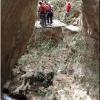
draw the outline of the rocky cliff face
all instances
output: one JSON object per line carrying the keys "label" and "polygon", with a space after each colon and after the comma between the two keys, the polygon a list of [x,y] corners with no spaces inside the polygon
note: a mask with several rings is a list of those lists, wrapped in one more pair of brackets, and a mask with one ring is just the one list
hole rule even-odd
{"label": "rocky cliff face", "polygon": [[1,53],[2,71],[1,75],[2,79],[2,85],[4,85],[4,84],[9,77],[10,79],[11,74],[11,70],[14,66],[18,58],[19,57],[24,53],[26,46],[27,43],[32,33],[34,26],[37,4],[37,0],[16,0],[18,1],[12,0],[3,0],[1,4],[1,6],[2,14],[1,12],[2,17],[1,22],[2,26],[1,37],[1,49],[2,47]]}
{"label": "rocky cliff face", "polygon": [[[99,83],[99,73],[98,75],[99,71],[99,39],[100,41],[99,34],[99,0],[81,0],[83,1],[82,4],[82,10],[83,20],[82,18],[83,24],[83,34],[85,34],[85,38],[87,46],[87,48],[86,53],[87,53],[85,62],[86,64],[84,70],[83,68],[83,72],[85,72],[85,76],[86,76],[88,80],[89,86],[88,94],[91,95],[92,99],[93,100],[99,100],[99,87],[98,89],[99,85],[98,87]],[[96,99],[93,98],[97,97],[96,98]]]}
{"label": "rocky cliff face", "polygon": [[83,30],[86,36],[86,39],[87,43],[91,49],[91,54],[92,52],[93,56],[97,57],[99,53],[99,0],[81,0],[83,1],[82,6],[83,20]]}

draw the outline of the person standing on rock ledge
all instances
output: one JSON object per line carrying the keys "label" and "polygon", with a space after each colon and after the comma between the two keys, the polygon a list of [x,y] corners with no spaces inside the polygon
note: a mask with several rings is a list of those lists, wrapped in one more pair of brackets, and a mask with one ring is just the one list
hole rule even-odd
{"label": "person standing on rock ledge", "polygon": [[71,9],[71,2],[70,4],[69,0],[66,2],[66,15],[69,16]]}
{"label": "person standing on rock ledge", "polygon": [[40,22],[41,26],[44,26],[42,27],[46,26],[46,11],[45,4],[43,2],[39,2],[39,6],[38,13],[39,11]]}
{"label": "person standing on rock ledge", "polygon": [[53,4],[52,6],[50,2],[49,1],[46,5],[48,6],[46,6],[47,14],[47,24],[51,25],[53,23],[52,19],[53,21],[52,17],[53,19]]}
{"label": "person standing on rock ledge", "polygon": [[70,0],[66,0],[65,11],[66,11],[64,17],[64,21],[66,18],[67,17],[68,17],[71,11],[71,7],[72,9],[71,4],[69,1]]}

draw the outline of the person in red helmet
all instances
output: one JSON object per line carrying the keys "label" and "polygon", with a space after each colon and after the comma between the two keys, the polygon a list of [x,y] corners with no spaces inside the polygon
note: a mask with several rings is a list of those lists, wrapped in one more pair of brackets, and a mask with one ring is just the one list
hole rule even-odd
{"label": "person in red helmet", "polygon": [[46,11],[45,4],[43,2],[39,2],[39,6],[38,13],[39,11],[40,22],[41,26],[46,26]]}

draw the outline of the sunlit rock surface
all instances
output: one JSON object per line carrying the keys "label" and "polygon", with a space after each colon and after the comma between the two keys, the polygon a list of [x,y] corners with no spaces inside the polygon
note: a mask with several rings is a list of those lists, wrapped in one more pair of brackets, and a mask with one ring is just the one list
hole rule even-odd
{"label": "sunlit rock surface", "polygon": [[[67,25],[62,22],[59,21],[61,20],[53,19],[53,23],[50,25],[46,24],[48,25],[44,28],[46,28],[52,27],[50,28],[57,27],[63,27]],[[44,27],[41,27],[40,22],[41,21],[36,21],[35,26],[37,28],[42,28]]]}

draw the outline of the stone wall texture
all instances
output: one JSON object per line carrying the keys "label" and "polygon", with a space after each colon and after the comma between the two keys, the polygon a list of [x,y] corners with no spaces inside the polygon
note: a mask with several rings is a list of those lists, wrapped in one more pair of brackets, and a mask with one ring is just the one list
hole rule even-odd
{"label": "stone wall texture", "polygon": [[1,18],[2,16],[1,21],[1,38],[1,63],[2,61],[1,68],[1,75],[2,79],[1,81],[3,86],[7,79],[11,78],[11,70],[14,66],[15,65],[17,60],[25,51],[26,46],[33,31],[36,15],[37,4],[38,0],[3,0],[1,3]]}
{"label": "stone wall texture", "polygon": [[84,72],[85,72],[85,76],[86,76],[88,80],[89,86],[88,94],[92,97],[92,100],[98,100],[100,99],[99,96],[99,58],[100,60],[99,54],[100,56],[99,51],[99,40],[100,42],[99,33],[100,35],[99,30],[99,0],[82,0],[82,14],[83,30],[83,34],[85,34],[85,37],[87,49],[86,52],[87,52],[86,59],[87,59],[86,64],[84,69],[81,70]]}
{"label": "stone wall texture", "polygon": [[91,54],[92,52],[93,56],[97,57],[99,53],[99,0],[82,0],[82,10],[83,20],[82,18],[83,24],[83,32],[85,33],[86,37],[86,39],[87,43],[91,49]]}

